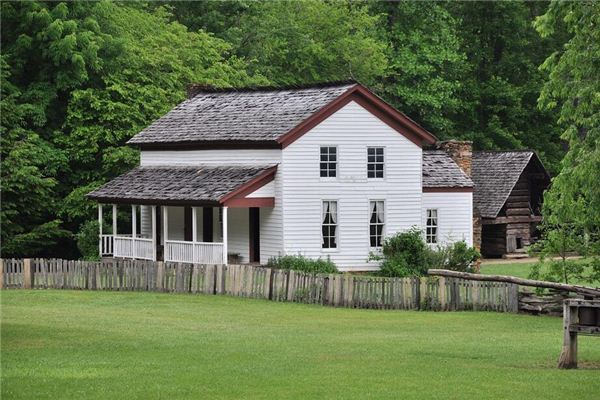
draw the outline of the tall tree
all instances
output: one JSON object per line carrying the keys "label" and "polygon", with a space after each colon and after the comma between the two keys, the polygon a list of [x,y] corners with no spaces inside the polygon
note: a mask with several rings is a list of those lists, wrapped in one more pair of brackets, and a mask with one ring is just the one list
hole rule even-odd
{"label": "tall tree", "polygon": [[3,189],[2,228],[2,256],[45,255],[59,254],[74,256],[72,241],[58,250],[59,239],[78,231],[82,223],[93,216],[92,203],[84,200],[85,193],[137,163],[137,152],[123,145],[129,138],[184,98],[184,85],[195,82],[226,86],[265,82],[264,78],[249,78],[244,61],[230,55],[231,46],[201,31],[191,33],[180,23],[169,22],[170,15],[163,7],[149,11],[144,4],[103,2],[62,3],[28,2],[2,3],[2,179]]}
{"label": "tall tree", "polygon": [[457,134],[474,141],[474,147],[481,149],[497,149],[532,148],[537,151],[549,169],[554,172],[562,155],[563,151],[555,121],[550,111],[537,109],[537,102],[544,76],[537,68],[561,43],[561,35],[541,39],[532,25],[533,18],[543,13],[548,3],[515,1],[501,2],[449,2],[446,6],[460,22],[457,30],[460,37],[461,49],[466,54],[468,62],[461,79],[462,85],[458,95],[465,104],[465,110],[452,116],[457,128]]}
{"label": "tall tree", "polygon": [[600,3],[593,1],[567,2],[553,1],[545,14],[536,19],[535,26],[543,37],[555,35],[563,28],[569,33],[569,37],[563,47],[550,55],[539,68],[548,76],[539,98],[540,107],[553,112],[563,130],[561,138],[568,143],[568,151],[561,163],[560,173],[552,180],[551,189],[545,194],[544,215],[547,228],[552,231],[569,231],[588,243],[596,254],[600,254]]}

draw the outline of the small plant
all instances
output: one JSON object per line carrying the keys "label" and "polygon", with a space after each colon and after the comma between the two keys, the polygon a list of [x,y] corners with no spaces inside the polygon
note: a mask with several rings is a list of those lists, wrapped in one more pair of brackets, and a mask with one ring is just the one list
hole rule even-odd
{"label": "small plant", "polygon": [[468,246],[467,243],[463,241],[459,241],[432,249],[428,249],[426,256],[428,268],[440,268],[463,272],[477,272],[475,269],[475,263],[481,256],[477,249]]}
{"label": "small plant", "polygon": [[312,273],[337,273],[338,270],[334,262],[332,262],[329,258],[325,260],[320,258],[316,259],[307,258],[301,255],[284,255],[286,256],[281,256],[270,258],[267,264],[267,267],[276,269],[295,270]]}

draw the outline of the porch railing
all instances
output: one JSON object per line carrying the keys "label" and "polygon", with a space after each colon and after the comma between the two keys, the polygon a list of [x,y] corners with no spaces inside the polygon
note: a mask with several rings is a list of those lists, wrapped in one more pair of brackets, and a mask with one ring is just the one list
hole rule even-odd
{"label": "porch railing", "polygon": [[101,235],[101,256],[113,255],[114,249],[113,235]]}
{"label": "porch railing", "polygon": [[209,264],[224,264],[223,247],[223,243],[181,241],[167,240],[165,244],[165,261],[194,263]]}
{"label": "porch railing", "polygon": [[152,260],[154,259],[154,255],[153,240],[144,238],[136,238],[120,236],[116,236],[114,239],[114,257],[132,258]]}

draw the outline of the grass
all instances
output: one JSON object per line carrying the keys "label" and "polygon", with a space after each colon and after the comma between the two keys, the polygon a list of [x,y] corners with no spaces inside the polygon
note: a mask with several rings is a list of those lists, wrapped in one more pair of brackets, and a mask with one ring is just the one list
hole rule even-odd
{"label": "grass", "polygon": [[516,262],[514,263],[507,263],[489,264],[485,264],[481,265],[480,273],[484,274],[488,274],[507,275],[524,278],[528,278],[531,268],[536,262]]}
{"label": "grass", "polygon": [[[521,262],[518,261],[514,262],[504,262],[495,264],[493,263],[485,264],[481,265],[480,273],[484,274],[507,275],[524,278],[528,278],[532,267],[537,262]],[[584,279],[574,278],[568,282],[572,284],[577,284],[595,287],[600,284],[597,282],[590,282]],[[585,262],[585,260],[581,259],[579,262]],[[544,268],[543,266],[542,272],[544,272]]]}
{"label": "grass", "polygon": [[149,293],[11,290],[2,292],[1,356],[2,360],[1,394],[3,399],[116,399],[222,399],[327,398],[420,399],[433,398],[456,399],[597,399],[600,392],[600,340],[596,337],[581,337],[579,343],[580,370],[559,370],[555,368],[562,341],[561,319],[557,318],[494,313],[466,312],[443,313],[341,309],[217,296],[202,296]]}

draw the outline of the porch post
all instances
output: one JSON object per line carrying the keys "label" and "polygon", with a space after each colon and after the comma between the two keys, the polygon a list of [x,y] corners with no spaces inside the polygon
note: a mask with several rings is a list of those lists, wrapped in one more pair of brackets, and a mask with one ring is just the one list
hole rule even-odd
{"label": "porch post", "polygon": [[137,218],[136,207],[137,206],[133,205],[131,206],[132,214],[132,252],[133,258],[136,258],[136,249],[135,242],[137,234]]}
{"label": "porch post", "polygon": [[118,236],[117,235],[117,206],[118,205],[114,204],[112,206],[112,228],[113,240],[114,242],[114,237]]}
{"label": "porch post", "polygon": [[152,241],[152,247],[153,251],[152,253],[153,261],[157,261],[157,244],[156,225],[157,221],[156,219],[157,215],[156,210],[157,205],[153,205],[151,211]]}
{"label": "porch post", "polygon": [[192,254],[193,252],[192,262],[195,263],[199,261],[197,261],[196,252],[196,247],[195,243],[197,242],[197,207],[192,207]]}
{"label": "porch post", "polygon": [[103,253],[103,215],[102,203],[98,203],[98,212],[99,232],[99,254],[100,258],[102,257]]}
{"label": "porch post", "polygon": [[163,224],[163,239],[164,243],[163,250],[163,261],[170,261],[168,258],[168,243],[167,245],[168,237],[168,207],[166,206],[162,206]]}
{"label": "porch post", "polygon": [[223,248],[223,262],[226,266],[228,263],[228,230],[227,228],[228,224],[228,220],[227,215],[228,207],[223,205],[222,210],[222,216]]}

